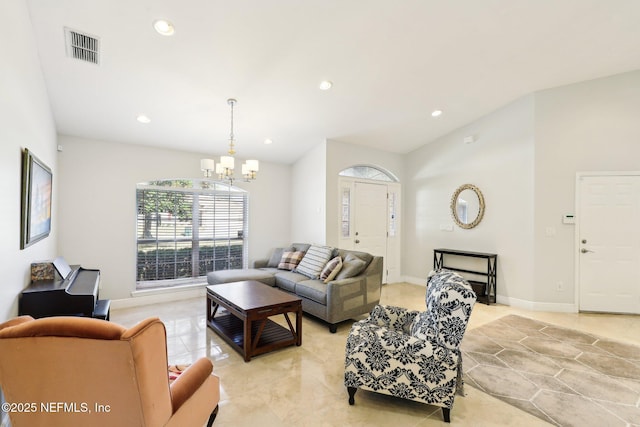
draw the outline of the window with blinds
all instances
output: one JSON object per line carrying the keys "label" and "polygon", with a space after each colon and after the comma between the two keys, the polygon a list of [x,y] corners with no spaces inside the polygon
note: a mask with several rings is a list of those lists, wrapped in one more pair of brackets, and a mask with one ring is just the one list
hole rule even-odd
{"label": "window with blinds", "polygon": [[247,264],[248,194],[243,190],[225,183],[203,180],[167,180],[138,184],[136,192],[137,216],[136,238],[137,242],[137,289],[144,289],[200,282],[209,271],[246,268]]}

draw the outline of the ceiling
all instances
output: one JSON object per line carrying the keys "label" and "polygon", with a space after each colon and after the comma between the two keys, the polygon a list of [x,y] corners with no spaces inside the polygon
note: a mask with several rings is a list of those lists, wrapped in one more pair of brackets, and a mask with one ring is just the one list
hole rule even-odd
{"label": "ceiling", "polygon": [[[405,154],[526,94],[543,89],[604,76],[640,69],[640,0],[260,0],[27,0],[54,118],[60,134],[221,155],[226,152],[230,130],[228,98],[236,98],[234,123],[238,157],[291,164],[315,144],[330,139]],[[66,56],[64,26],[100,38],[100,65],[89,64]],[[162,17],[174,24],[176,33],[170,37],[155,33],[152,23]],[[333,81],[333,89],[321,92],[317,86],[324,79]],[[146,114],[152,121],[145,125],[135,121],[138,114]],[[445,113],[434,119],[430,113],[438,108]]]}

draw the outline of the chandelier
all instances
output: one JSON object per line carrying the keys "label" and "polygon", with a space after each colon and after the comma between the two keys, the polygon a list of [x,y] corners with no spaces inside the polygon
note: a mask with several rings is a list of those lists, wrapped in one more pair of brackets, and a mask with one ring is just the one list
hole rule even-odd
{"label": "chandelier", "polygon": [[[235,159],[235,144],[233,115],[234,107],[237,102],[236,99],[231,98],[226,101],[230,106],[231,113],[230,126],[230,134],[228,156],[221,156],[219,164],[212,159],[201,159],[201,169],[204,173],[204,177],[211,178],[215,172],[220,180],[227,180],[232,184],[234,179]],[[246,182],[256,179],[257,172],[259,171],[259,164],[258,160],[247,160],[241,167],[242,176]]]}

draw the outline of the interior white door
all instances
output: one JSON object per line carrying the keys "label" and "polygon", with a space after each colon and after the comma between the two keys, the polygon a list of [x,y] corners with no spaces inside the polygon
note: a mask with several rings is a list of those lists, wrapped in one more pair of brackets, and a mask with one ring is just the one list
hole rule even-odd
{"label": "interior white door", "polygon": [[359,182],[355,182],[354,187],[354,249],[370,253],[376,255],[386,257],[387,247],[387,185]]}
{"label": "interior white door", "polygon": [[578,180],[578,252],[577,257],[578,265],[579,310],[584,311],[595,311],[625,313],[640,313],[640,175],[604,175],[602,176],[581,176]]}

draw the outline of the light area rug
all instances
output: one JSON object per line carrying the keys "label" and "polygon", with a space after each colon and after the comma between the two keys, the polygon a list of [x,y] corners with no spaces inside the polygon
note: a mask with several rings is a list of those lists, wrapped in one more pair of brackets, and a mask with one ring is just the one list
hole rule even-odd
{"label": "light area rug", "polygon": [[465,383],[534,415],[554,425],[565,427],[610,426],[640,426],[640,347],[618,342],[581,332],[515,315],[509,315],[484,325],[467,331],[462,343],[463,367]]}

